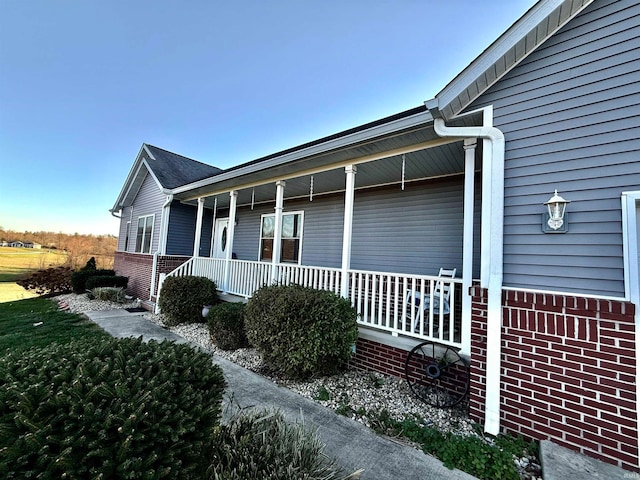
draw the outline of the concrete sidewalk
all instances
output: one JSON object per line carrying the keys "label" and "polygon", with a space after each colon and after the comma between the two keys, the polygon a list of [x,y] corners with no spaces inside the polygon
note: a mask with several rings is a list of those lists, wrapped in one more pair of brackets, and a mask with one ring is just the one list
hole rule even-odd
{"label": "concrete sidewalk", "polygon": [[[414,480],[447,479],[474,480],[474,477],[458,470],[449,470],[438,460],[411,447],[377,435],[366,427],[283,387],[278,386],[269,380],[222,358],[214,355],[213,359],[223,370],[228,386],[225,402],[242,407],[263,407],[278,408],[288,419],[297,420],[303,418],[306,426],[315,429],[326,446],[325,452],[329,457],[336,458],[348,473],[363,468],[361,480]],[[140,314],[130,313],[125,310],[85,312],[85,315],[114,337],[138,337],[142,335],[145,340],[169,340],[185,343],[185,339],[143,318]]]}

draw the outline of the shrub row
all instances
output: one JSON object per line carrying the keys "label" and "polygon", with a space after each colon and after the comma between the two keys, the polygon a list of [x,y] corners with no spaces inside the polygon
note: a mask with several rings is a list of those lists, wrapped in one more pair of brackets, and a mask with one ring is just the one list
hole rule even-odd
{"label": "shrub row", "polygon": [[115,275],[100,275],[90,276],[86,281],[85,286],[86,290],[91,290],[95,288],[102,287],[106,287],[121,288],[126,289],[128,282],[128,277],[124,276],[119,276]]}
{"label": "shrub row", "polygon": [[[302,378],[314,375],[325,375],[334,373],[347,364],[358,334],[357,313],[349,301],[331,292],[294,285],[274,285],[260,288],[245,306],[240,303],[221,303],[210,309],[207,318],[211,338],[221,349],[230,350],[252,345],[260,352],[266,365],[277,373],[290,378]],[[168,277],[163,283],[159,303],[167,325],[174,325],[185,322],[202,322],[202,307],[217,302],[217,295],[215,283],[203,277],[184,276],[180,277]]]}
{"label": "shrub row", "polygon": [[201,478],[208,465],[204,452],[213,448],[213,431],[219,421],[222,396],[225,384],[221,370],[211,364],[210,357],[187,346],[166,342],[142,343],[142,339],[105,340],[99,342],[77,341],[65,344],[53,343],[46,347],[2,356],[0,362],[0,478],[39,478],[43,479],[74,478]]}
{"label": "shrub row", "polygon": [[178,277],[170,276],[165,279],[162,285],[158,304],[164,316],[165,323],[171,327],[180,323],[202,323],[206,320],[202,317],[203,306],[216,304],[218,300],[217,287],[215,283],[207,278],[194,276],[186,276]]}
{"label": "shrub row", "polygon": [[289,378],[302,378],[314,375],[326,375],[334,373],[346,364],[352,353],[352,347],[358,337],[357,313],[349,301],[331,292],[294,285],[274,285],[263,287],[256,292],[247,304],[245,315],[246,330],[249,341],[261,354],[266,365]]}
{"label": "shrub row", "polygon": [[[88,270],[81,269],[81,270],[74,272],[71,277],[71,281],[73,292],[78,294],[85,293],[88,288],[87,283],[91,277],[96,277],[115,276],[115,271],[110,269]],[[109,285],[98,285],[101,286],[111,286]]]}

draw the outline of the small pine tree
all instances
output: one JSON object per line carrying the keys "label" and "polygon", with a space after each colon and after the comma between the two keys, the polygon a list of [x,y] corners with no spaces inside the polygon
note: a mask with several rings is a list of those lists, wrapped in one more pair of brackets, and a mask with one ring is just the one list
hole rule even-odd
{"label": "small pine tree", "polygon": [[95,271],[97,268],[95,257],[91,257],[87,262],[85,266],[80,270],[85,271]]}

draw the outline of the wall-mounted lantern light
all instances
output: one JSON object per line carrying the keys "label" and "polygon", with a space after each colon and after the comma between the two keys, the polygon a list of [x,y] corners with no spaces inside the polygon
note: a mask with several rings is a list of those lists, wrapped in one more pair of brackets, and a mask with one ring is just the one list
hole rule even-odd
{"label": "wall-mounted lantern light", "polygon": [[557,189],[554,194],[548,201],[543,204],[547,206],[548,211],[543,214],[542,228],[544,233],[566,233],[568,230],[568,217],[565,212],[567,204],[571,202],[558,195]]}

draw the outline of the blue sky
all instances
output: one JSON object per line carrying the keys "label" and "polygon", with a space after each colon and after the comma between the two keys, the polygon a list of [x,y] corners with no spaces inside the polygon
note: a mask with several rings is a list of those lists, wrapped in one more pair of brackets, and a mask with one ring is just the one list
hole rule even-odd
{"label": "blue sky", "polygon": [[167,1],[0,0],[0,226],[6,229],[74,233],[117,234],[118,223],[109,213],[143,141],[221,168],[225,168],[417,106],[430,99],[535,3],[531,0],[381,0]]}

